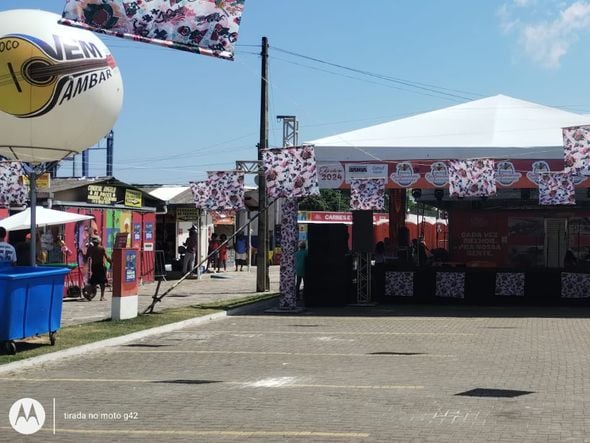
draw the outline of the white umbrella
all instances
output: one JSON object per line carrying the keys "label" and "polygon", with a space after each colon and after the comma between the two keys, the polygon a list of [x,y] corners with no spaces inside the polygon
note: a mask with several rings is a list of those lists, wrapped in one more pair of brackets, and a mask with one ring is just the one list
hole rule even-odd
{"label": "white umbrella", "polygon": [[[45,207],[36,207],[35,216],[36,226],[40,227],[54,225],[58,225],[95,218],[92,216],[72,213],[44,208]],[[31,209],[28,208],[20,212],[4,219],[0,221],[0,226],[5,228],[8,231],[31,229]]]}

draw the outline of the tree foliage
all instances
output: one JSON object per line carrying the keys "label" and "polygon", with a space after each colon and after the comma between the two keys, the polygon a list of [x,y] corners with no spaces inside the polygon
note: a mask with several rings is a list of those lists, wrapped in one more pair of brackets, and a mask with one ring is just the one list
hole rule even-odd
{"label": "tree foliage", "polygon": [[319,196],[312,196],[306,197],[299,202],[299,210],[306,211],[328,211],[345,212],[350,210],[350,193],[348,190],[328,189],[322,189]]}

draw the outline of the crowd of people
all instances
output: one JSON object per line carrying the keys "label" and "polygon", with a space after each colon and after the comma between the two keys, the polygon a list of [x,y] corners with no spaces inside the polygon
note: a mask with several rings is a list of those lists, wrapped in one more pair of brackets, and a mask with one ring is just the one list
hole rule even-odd
{"label": "crowd of people", "polygon": [[[105,301],[105,288],[108,283],[107,274],[107,264],[112,264],[111,259],[108,255],[98,235],[93,235],[83,256],[84,263],[90,267],[90,275],[87,285],[84,290],[85,299],[92,300],[97,292],[97,287],[100,287],[100,300]],[[52,233],[44,232],[36,235],[35,256],[35,264],[40,265],[56,263],[67,264],[70,258],[71,252],[67,246],[62,234],[58,234],[54,237]],[[30,233],[25,234],[21,241],[17,240],[12,244],[7,241],[7,230],[0,226],[0,266],[32,266],[31,250],[32,242]]]}
{"label": "crowd of people", "polygon": [[[5,228],[0,227],[0,263],[4,265],[9,264],[17,266],[30,266],[33,264],[31,258],[31,234],[27,232],[24,236],[19,237],[11,243],[6,240],[7,232]],[[35,264],[60,263],[66,263],[70,252],[63,239],[63,235],[59,234],[54,238],[51,233],[42,233],[38,232],[36,238],[36,251]]]}
{"label": "crowd of people", "polygon": [[[206,267],[204,272],[213,273],[227,272],[229,254],[229,250],[233,249],[235,253],[235,258],[234,263],[236,272],[243,271],[244,266],[248,264],[248,255],[251,249],[247,238],[243,233],[239,233],[229,242],[226,233],[220,234],[213,232],[208,242]],[[192,226],[189,230],[189,234],[182,248],[182,270],[183,274],[197,274],[196,269],[199,264],[195,261],[197,256],[198,238],[196,227]]]}
{"label": "crowd of people", "polygon": [[430,264],[433,260],[437,259],[437,255],[438,251],[430,251],[422,238],[413,238],[407,248],[399,248],[398,254],[396,254],[393,242],[388,237],[383,240],[376,243],[373,255],[374,264],[385,263],[387,259],[402,258],[407,262],[417,266],[424,266]]}

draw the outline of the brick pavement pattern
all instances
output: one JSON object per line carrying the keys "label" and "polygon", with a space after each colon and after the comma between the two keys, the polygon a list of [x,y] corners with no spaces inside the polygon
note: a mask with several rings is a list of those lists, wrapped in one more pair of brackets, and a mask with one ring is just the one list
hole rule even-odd
{"label": "brick pavement pattern", "polygon": [[[590,309],[567,307],[380,306],[374,307],[312,308],[300,314],[260,314],[230,317],[72,359],[0,377],[0,441],[112,442],[121,441],[266,442],[559,442],[590,442],[590,342]],[[20,437],[10,426],[7,413],[14,400],[28,396],[43,403],[48,417],[44,429],[29,437]],[[55,436],[53,432],[53,398],[56,403]]]}

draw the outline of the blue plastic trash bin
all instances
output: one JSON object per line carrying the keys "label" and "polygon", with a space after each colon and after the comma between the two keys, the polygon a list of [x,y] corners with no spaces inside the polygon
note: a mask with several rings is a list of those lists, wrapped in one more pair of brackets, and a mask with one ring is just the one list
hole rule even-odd
{"label": "blue plastic trash bin", "polygon": [[4,342],[7,352],[11,354],[16,353],[16,345],[13,340],[21,339],[48,332],[52,346],[55,342],[55,333],[60,328],[65,277],[71,270],[67,268],[51,268],[24,266],[17,267],[0,267],[0,342]]}

